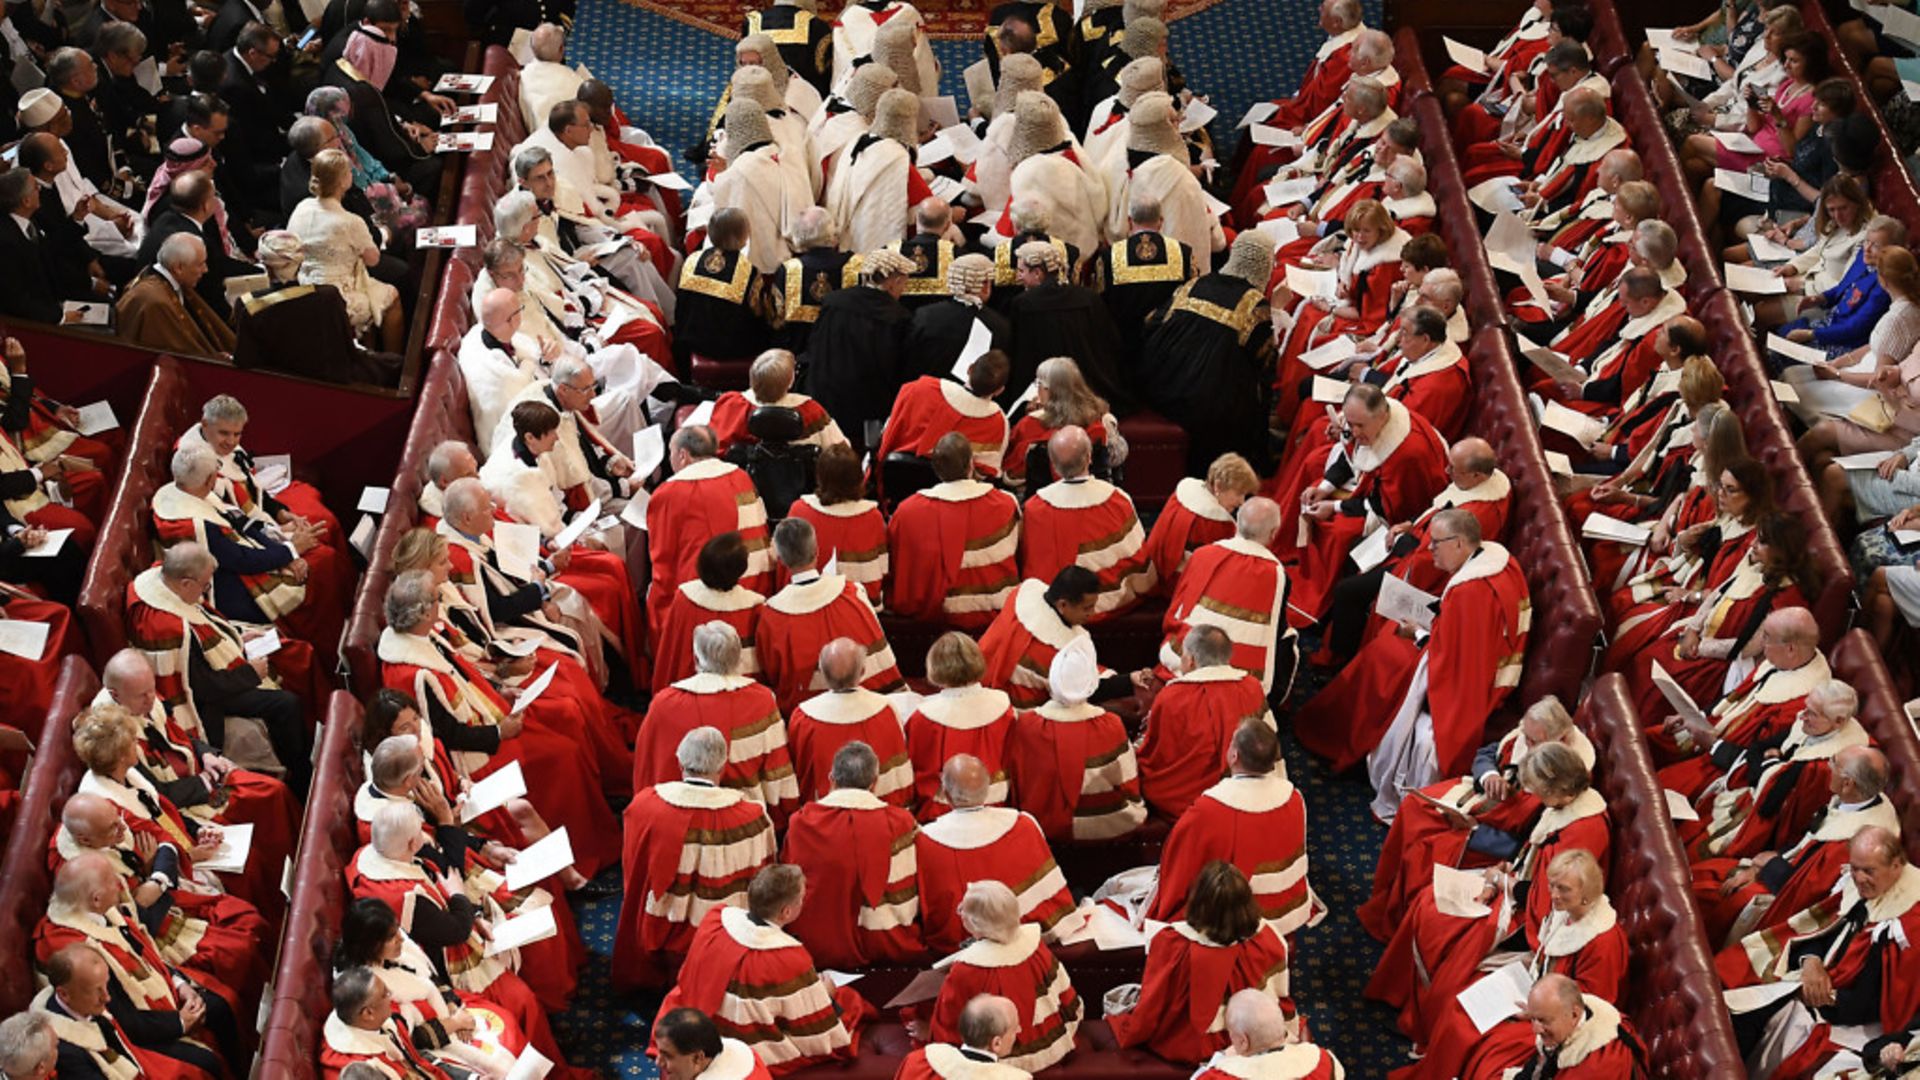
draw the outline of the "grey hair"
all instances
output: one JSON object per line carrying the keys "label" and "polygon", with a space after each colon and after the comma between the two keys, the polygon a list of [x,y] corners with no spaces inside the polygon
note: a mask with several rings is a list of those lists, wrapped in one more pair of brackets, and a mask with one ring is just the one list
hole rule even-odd
{"label": "grey hair", "polygon": [[1813,704],[1816,699],[1824,706],[1843,711],[1849,717],[1857,716],[1859,696],[1855,689],[1846,683],[1836,679],[1830,679],[1814,687],[1807,695],[1808,704]]}
{"label": "grey hair", "polygon": [[1885,214],[1878,214],[1870,220],[1867,227],[1867,233],[1879,233],[1886,236],[1890,244],[1899,245],[1904,244],[1907,236],[1907,228],[1905,222],[1898,218]]}
{"label": "grey hair", "polygon": [[723,769],[728,759],[728,746],[725,736],[714,726],[701,726],[690,731],[682,738],[676,749],[676,759],[684,776],[707,778],[717,776]]}
{"label": "grey hair", "polygon": [[795,248],[803,250],[834,246],[838,240],[836,224],[823,207],[813,206],[803,211],[790,226],[791,239]]}
{"label": "grey hair", "polygon": [[502,196],[496,203],[494,210],[495,231],[497,236],[517,238],[525,228],[538,214],[537,199],[529,190],[517,189]]}
{"label": "grey hair", "polygon": [[1033,197],[1027,196],[1013,200],[1009,210],[1009,215],[1016,232],[1030,232],[1047,233],[1051,227],[1051,215],[1045,204]]}
{"label": "grey hair", "polygon": [[1224,630],[1217,626],[1208,624],[1200,624],[1192,627],[1185,636],[1182,645],[1183,655],[1194,662],[1196,667],[1209,667],[1229,664],[1232,656],[1232,642]]}
{"label": "grey hair", "polygon": [[1457,271],[1448,267],[1440,267],[1428,271],[1421,285],[1420,292],[1435,300],[1443,300],[1457,307],[1464,297],[1464,285]]}
{"label": "grey hair", "polygon": [[1431,526],[1446,525],[1455,536],[1464,540],[1470,545],[1478,546],[1484,540],[1481,520],[1470,511],[1459,507],[1455,507],[1435,513]]}
{"label": "grey hair", "polygon": [[584,358],[569,354],[563,354],[561,358],[554,362],[551,371],[550,381],[555,384],[571,384],[584,373],[591,374],[591,366]]}
{"label": "grey hair", "polygon": [[1356,103],[1364,106],[1376,114],[1384,110],[1387,105],[1387,97],[1385,88],[1378,80],[1370,76],[1360,76],[1349,80],[1348,88],[1354,92]]}
{"label": "grey hair", "polygon": [[1635,228],[1635,238],[1640,249],[1649,260],[1662,265],[1670,264],[1677,255],[1679,246],[1677,234],[1670,224],[1657,218],[1649,218],[1638,223]]}
{"label": "grey hair", "polygon": [[1565,706],[1556,695],[1548,695],[1536,701],[1526,709],[1521,721],[1531,719],[1541,727],[1547,739],[1556,740],[1573,727],[1573,720]]}
{"label": "grey hair", "polygon": [[1159,199],[1148,194],[1136,194],[1131,197],[1128,212],[1128,221],[1137,224],[1160,224],[1163,220],[1163,209]]}
{"label": "grey hair", "polygon": [[248,421],[249,415],[246,406],[235,397],[227,394],[218,394],[208,399],[202,406],[201,415],[202,422],[234,422],[243,424]]}
{"label": "grey hair", "polygon": [[44,1068],[57,1053],[57,1038],[45,1013],[30,1011],[15,1014],[0,1022],[0,1072],[9,1077],[29,1077]]}
{"label": "grey hair", "polygon": [[216,561],[206,547],[195,541],[187,541],[170,546],[161,557],[161,572],[163,579],[177,581],[188,579],[213,567]]}
{"label": "grey hair", "polygon": [[559,24],[543,23],[534,29],[531,35],[530,47],[536,59],[549,62],[559,62],[563,60],[566,40],[566,31]]}
{"label": "grey hair", "polygon": [[391,801],[375,810],[370,828],[372,845],[377,853],[389,858],[396,858],[406,842],[421,831],[422,819],[417,808],[411,802]]}
{"label": "grey hair", "polygon": [[866,742],[856,739],[843,744],[833,757],[829,776],[834,788],[870,790],[878,780],[879,760],[875,751]]}
{"label": "grey hair", "polygon": [[736,630],[725,621],[715,620],[697,626],[693,632],[692,647],[697,671],[702,674],[731,675],[739,669],[742,652],[742,642]]}
{"label": "grey hair", "polygon": [[136,26],[130,23],[115,21],[103,25],[96,35],[95,44],[102,55],[122,55],[138,57],[144,53],[147,47],[147,36]]}
{"label": "grey hair", "polygon": [[471,448],[465,443],[459,440],[448,439],[441,442],[434,447],[429,455],[426,468],[426,474],[429,480],[436,485],[441,485],[454,466],[454,458],[457,453],[465,452],[471,455]]}
{"label": "grey hair", "polygon": [[421,570],[403,572],[394,578],[386,594],[383,606],[388,625],[399,633],[411,632],[433,617],[438,604],[437,591],[430,572]]}
{"label": "grey hair", "polygon": [[169,235],[161,244],[158,250],[156,260],[161,266],[172,269],[183,265],[205,254],[205,245],[201,238],[184,232]]}
{"label": "grey hair", "polygon": [[420,743],[416,738],[403,735],[395,735],[382,740],[373,750],[370,774],[375,785],[383,790],[388,789],[420,764]]}
{"label": "grey hair", "polygon": [[294,121],[288,132],[287,139],[289,147],[305,159],[311,159],[325,146],[334,130],[330,120],[316,116],[302,116]]}
{"label": "grey hair", "polygon": [[1359,0],[1332,0],[1329,9],[1330,13],[1337,19],[1342,22],[1344,28],[1350,29],[1361,24],[1363,17],[1363,11]]}
{"label": "grey hair", "polygon": [[1020,923],[1020,913],[1018,900],[1011,888],[1002,882],[988,879],[974,881],[968,885],[958,906],[961,922],[971,937],[1004,942],[1009,939]]}
{"label": "grey hair", "polygon": [[55,50],[46,62],[44,80],[47,86],[56,88],[66,86],[81,68],[83,62],[91,59],[85,50],[70,45]]}
{"label": "grey hair", "polygon": [[171,458],[170,470],[174,483],[182,487],[196,487],[212,476],[219,468],[218,458],[210,448],[202,445],[187,445],[176,449]]}
{"label": "grey hair", "polygon": [[1380,30],[1366,30],[1357,35],[1351,46],[1351,55],[1356,59],[1364,58],[1369,61],[1382,65],[1390,63],[1394,56],[1394,45],[1390,36]]}
{"label": "grey hair", "polygon": [[333,976],[330,998],[334,1013],[343,1021],[351,1021],[354,1015],[367,1005],[373,993],[377,976],[367,966],[353,966]]}
{"label": "grey hair", "polygon": [[1426,192],[1428,183],[1428,172],[1423,163],[1409,156],[1403,156],[1396,159],[1386,170],[1389,176],[1400,181],[1408,195],[1417,195]]}
{"label": "grey hair", "polygon": [[523,143],[512,152],[510,163],[516,181],[523,182],[539,165],[551,163],[551,154],[546,148],[529,143]]}
{"label": "grey hair", "polygon": [[444,516],[451,518],[462,517],[482,507],[491,508],[491,497],[482,483],[476,477],[466,477],[454,482],[445,489],[443,501]]}
{"label": "grey hair", "polygon": [[816,532],[810,522],[798,517],[788,517],[775,527],[772,537],[772,544],[776,558],[786,567],[793,568],[807,565],[816,562],[818,555]]}

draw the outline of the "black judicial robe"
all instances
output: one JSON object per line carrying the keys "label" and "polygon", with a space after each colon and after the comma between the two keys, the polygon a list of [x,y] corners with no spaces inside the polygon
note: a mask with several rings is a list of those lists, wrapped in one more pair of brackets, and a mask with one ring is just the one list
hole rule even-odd
{"label": "black judicial robe", "polygon": [[1124,348],[1110,313],[1096,292],[1083,286],[1058,283],[1046,283],[1023,290],[1009,305],[1008,314],[1013,332],[1010,379],[1006,393],[1007,402],[1019,396],[1033,380],[1040,362],[1053,357],[1069,357],[1075,360],[1088,384],[1107,401],[1115,413],[1122,415],[1133,410],[1133,396],[1126,390],[1118,367]]}
{"label": "black judicial robe", "polygon": [[741,254],[708,247],[685,259],[676,293],[672,351],[681,373],[688,372],[691,355],[696,354],[718,360],[750,360],[770,345],[771,329],[764,318],[766,283]]}
{"label": "black judicial robe", "polygon": [[741,37],[763,32],[773,40],[790,72],[813,85],[823,97],[829,93],[832,73],[832,20],[794,5],[775,5],[762,10],[748,12],[742,22]]}
{"label": "black judicial robe", "polygon": [[1123,370],[1131,371],[1138,365],[1147,319],[1168,302],[1181,285],[1195,276],[1196,268],[1190,246],[1153,231],[1139,231],[1095,253],[1090,274],[1091,286],[1102,296],[1126,350]]}
{"label": "black judicial robe", "polygon": [[912,315],[881,288],[863,285],[834,292],[825,298],[810,341],[806,391],[826,409],[858,451],[868,447],[864,428],[868,421],[883,422],[889,414],[897,391],[907,377],[906,346]]}
{"label": "black judicial robe", "polygon": [[774,314],[771,320],[777,328],[774,335],[776,344],[804,358],[808,349],[813,328],[819,317],[821,304],[831,292],[856,286],[863,260],[860,255],[823,247],[805,251],[783,262],[779,276],[770,285],[768,309]]}
{"label": "black judicial robe", "polygon": [[1244,455],[1262,474],[1268,470],[1268,388],[1273,349],[1269,310],[1263,291],[1232,275],[1209,274],[1179,287],[1164,309],[1150,318],[1136,381],[1144,402],[1189,433],[1188,472],[1202,476],[1210,461],[1230,450]]}
{"label": "black judicial robe", "polygon": [[953,243],[936,235],[917,233],[910,238],[888,244],[886,248],[914,262],[901,303],[911,312],[950,297],[946,279],[947,271],[958,252]]}
{"label": "black judicial robe", "polygon": [[991,348],[1007,351],[1013,342],[1011,324],[1005,316],[985,306],[974,306],[949,298],[914,311],[907,346],[907,369],[902,376],[902,384],[922,375],[945,376],[950,373],[969,340],[975,319],[986,325],[991,335]]}

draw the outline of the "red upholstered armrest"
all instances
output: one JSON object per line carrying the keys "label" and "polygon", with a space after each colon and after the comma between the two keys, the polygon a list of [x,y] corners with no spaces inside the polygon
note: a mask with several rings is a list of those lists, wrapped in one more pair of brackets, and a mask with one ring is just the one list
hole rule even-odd
{"label": "red upholstered armrest", "polygon": [[1465,307],[1473,327],[1499,327],[1507,325],[1505,310],[1495,286],[1471,205],[1467,200],[1456,157],[1448,134],[1449,128],[1439,102],[1427,94],[1414,103],[1410,114],[1419,122],[1421,152],[1428,170],[1428,188],[1436,202],[1438,232],[1447,243],[1450,265],[1457,270],[1466,288]]}
{"label": "red upholstered armrest", "polygon": [[1422,58],[1419,38],[1412,27],[1403,27],[1394,36],[1394,66],[1400,73],[1402,84],[1402,104],[1398,111],[1402,116],[1410,113],[1408,95],[1425,95],[1431,93],[1431,81]]}
{"label": "red upholstered armrest", "polygon": [[1120,431],[1131,449],[1125,468],[1125,488],[1143,516],[1156,513],[1172,495],[1174,487],[1184,475],[1188,445],[1187,433],[1181,427],[1150,411],[1142,410],[1120,421]]}
{"label": "red upholstered armrest", "polygon": [[1595,785],[1607,801],[1613,832],[1611,867],[1607,877],[1611,897],[1630,948],[1625,1011],[1648,1049],[1651,1076],[1742,1076],[1744,1072],[1691,895],[1687,866],[1666,810],[1663,794],[1622,677],[1611,673],[1596,680],[1575,717],[1597,750]]}
{"label": "red upholstered armrest", "polygon": [[0,866],[0,1013],[10,1014],[24,1009],[36,991],[32,967],[32,934],[52,889],[46,854],[61,811],[83,772],[70,735],[72,717],[94,699],[100,687],[93,670],[79,655],[64,659],[49,706],[46,725],[30,770],[22,786],[22,797]]}
{"label": "red upholstered armrest", "polygon": [[1901,812],[1904,837],[1911,859],[1920,859],[1920,738],[1916,738],[1913,722],[1905,715],[1902,698],[1872,637],[1863,629],[1856,628],[1841,636],[1828,655],[1834,677],[1851,686],[1860,696],[1858,719],[1888,759],[1890,779],[1886,795]]}
{"label": "red upholstered armrest", "polygon": [[1680,245],[1680,260],[1687,270],[1687,280],[1682,290],[1691,302],[1721,286],[1718,263],[1706,238],[1688,185],[1644,81],[1630,64],[1613,74],[1612,112],[1627,130],[1632,146],[1641,156],[1648,178],[1659,189],[1662,217],[1676,230]]}
{"label": "red upholstered armrest", "polygon": [[433,304],[432,320],[426,343],[428,348],[457,351],[461,339],[472,325],[474,319],[471,293],[476,277],[475,269],[457,257],[447,264]]}
{"label": "red upholstered armrest", "polygon": [[1598,71],[1604,76],[1611,76],[1615,70],[1627,66],[1631,55],[1619,15],[1614,4],[1606,0],[1597,0],[1591,7],[1594,18],[1593,27],[1588,43]]}

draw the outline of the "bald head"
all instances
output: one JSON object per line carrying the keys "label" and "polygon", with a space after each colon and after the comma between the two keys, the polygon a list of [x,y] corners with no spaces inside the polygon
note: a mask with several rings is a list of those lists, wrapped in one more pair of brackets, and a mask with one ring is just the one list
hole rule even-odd
{"label": "bald head", "polygon": [[513,292],[504,288],[495,288],[482,297],[480,314],[483,327],[498,340],[508,341],[517,329],[517,322],[520,311],[520,298]]}
{"label": "bald head", "polygon": [[1451,468],[1453,483],[1464,490],[1470,490],[1486,480],[1498,466],[1494,449],[1488,441],[1476,436],[1468,436],[1456,442],[1449,450],[1449,464]]}
{"label": "bald head", "polygon": [[988,1051],[998,1058],[1010,1052],[1021,1021],[1016,1007],[1008,998],[981,993],[972,998],[962,1009],[958,1024],[958,1030],[962,1043],[967,1047]]}
{"label": "bald head", "polygon": [[859,683],[866,656],[866,650],[853,639],[842,637],[831,640],[823,648],[818,659],[818,669],[829,690],[851,690]]}
{"label": "bald head", "polygon": [[914,214],[916,228],[919,233],[933,235],[944,235],[949,227],[951,219],[951,208],[949,203],[937,196],[930,196],[916,204]]}
{"label": "bald head", "polygon": [[1070,479],[1085,476],[1091,467],[1092,447],[1090,438],[1084,429],[1076,425],[1066,425],[1054,432],[1048,440],[1049,459],[1056,476],[1063,479]]}
{"label": "bald head", "polygon": [[1237,536],[1252,541],[1267,546],[1278,531],[1283,513],[1277,503],[1264,497],[1256,496],[1245,500],[1235,514]]}
{"label": "bald head", "polygon": [[1247,988],[1233,994],[1226,1005],[1226,1025],[1234,1056],[1244,1057],[1266,1052],[1282,1045],[1288,1041],[1288,1032],[1280,1005],[1275,997],[1262,989]]}
{"label": "bald head", "polygon": [[116,702],[138,716],[145,717],[151,712],[156,699],[156,686],[155,675],[151,662],[145,654],[135,649],[127,648],[115,653],[103,668],[101,678],[102,685]]}
{"label": "bald head", "polygon": [[1606,186],[1610,180],[1612,185],[1607,190],[1617,189],[1620,184],[1644,179],[1644,164],[1635,150],[1623,148],[1610,152],[1602,158],[1599,168],[1602,186]]}
{"label": "bald head", "polygon": [[991,783],[991,775],[979,758],[960,753],[948,759],[941,771],[941,789],[950,805],[956,808],[981,806],[985,803]]}
{"label": "bald head", "polygon": [[1870,802],[1885,791],[1889,776],[1888,760],[1880,750],[1866,746],[1844,748],[1835,756],[1832,766],[1833,775],[1832,784],[1836,796],[1844,803]]}
{"label": "bald head", "polygon": [[1596,91],[1581,86],[1564,94],[1563,112],[1576,134],[1583,136],[1591,135],[1603,126],[1607,118],[1605,101]]}
{"label": "bald head", "polygon": [[61,824],[82,848],[99,849],[112,846],[118,841],[120,820],[116,807],[106,798],[81,791],[69,798],[61,813]]}
{"label": "bald head", "polygon": [[1787,670],[1796,670],[1814,661],[1819,655],[1819,629],[1817,621],[1811,611],[1804,607],[1791,607],[1778,610],[1768,615],[1761,628],[1765,659],[1777,668]]}

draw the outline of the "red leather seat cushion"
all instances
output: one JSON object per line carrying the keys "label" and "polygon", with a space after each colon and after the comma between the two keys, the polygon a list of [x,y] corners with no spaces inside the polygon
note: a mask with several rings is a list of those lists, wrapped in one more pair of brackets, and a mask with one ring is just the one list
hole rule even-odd
{"label": "red leather seat cushion", "polygon": [[1172,495],[1174,487],[1184,475],[1188,443],[1186,431],[1155,412],[1141,411],[1120,421],[1120,431],[1131,449],[1125,468],[1125,487],[1143,517],[1156,513]]}

